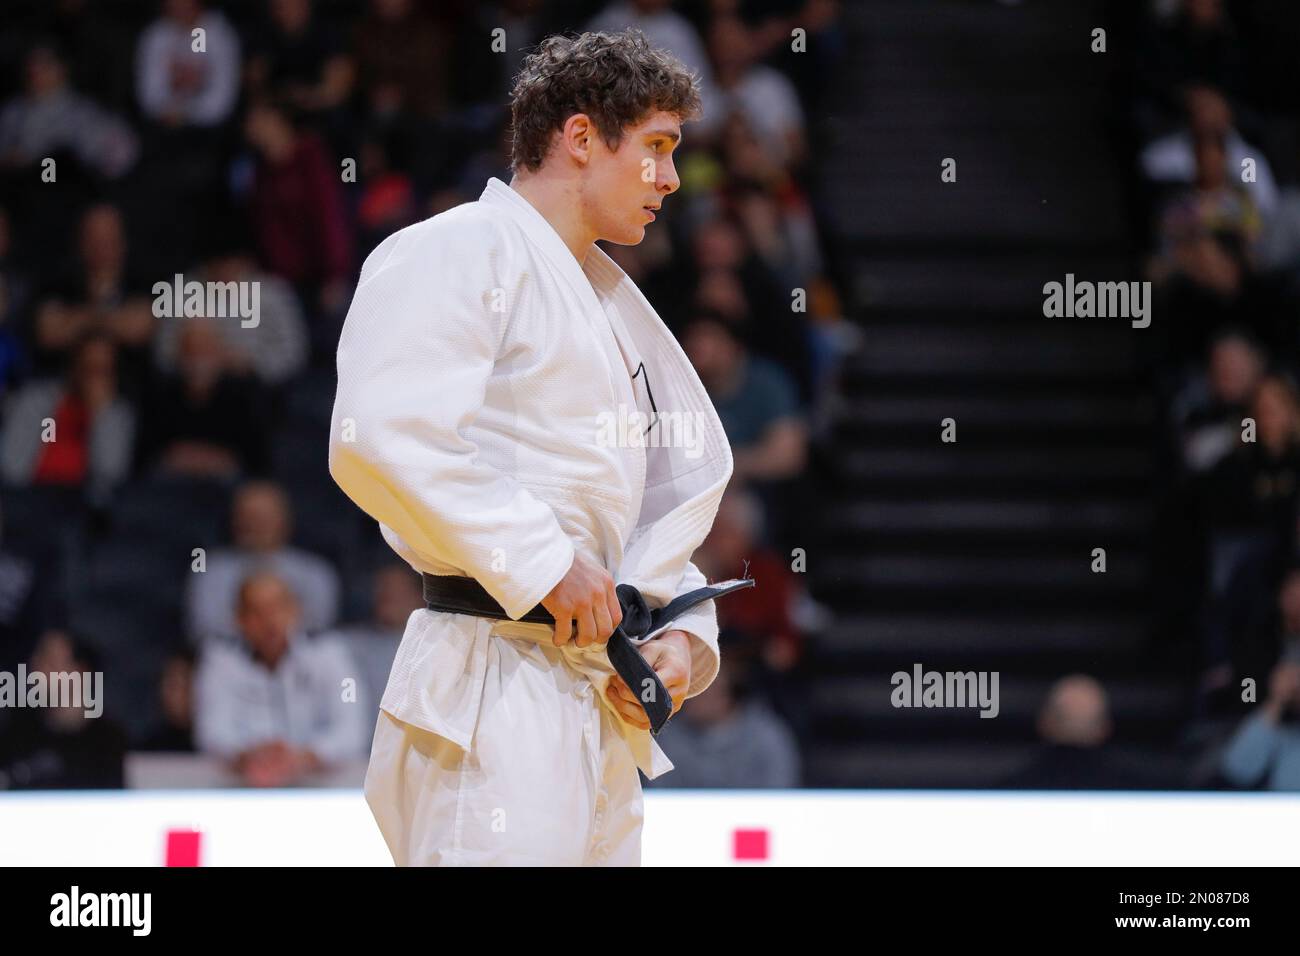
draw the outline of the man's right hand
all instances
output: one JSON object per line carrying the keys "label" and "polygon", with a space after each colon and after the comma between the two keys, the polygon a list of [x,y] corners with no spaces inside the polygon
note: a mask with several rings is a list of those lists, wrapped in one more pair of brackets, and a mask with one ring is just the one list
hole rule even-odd
{"label": "man's right hand", "polygon": [[622,614],[613,579],[603,567],[575,552],[573,563],[564,577],[541,602],[542,606],[553,615],[556,621],[554,640],[555,646],[564,646],[576,634],[575,644],[579,647],[586,647],[594,643],[606,643],[621,621]]}

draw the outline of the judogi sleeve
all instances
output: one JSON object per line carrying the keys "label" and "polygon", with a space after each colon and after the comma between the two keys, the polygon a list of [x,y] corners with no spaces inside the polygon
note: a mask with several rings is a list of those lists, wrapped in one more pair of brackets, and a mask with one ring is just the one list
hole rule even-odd
{"label": "judogi sleeve", "polygon": [[332,421],[329,460],[331,476],[358,506],[399,535],[408,545],[477,579],[515,620],[535,606],[569,570],[575,551],[551,510],[508,476],[483,463],[465,431],[483,405],[486,386],[502,342],[521,278],[511,267],[509,241],[493,224],[464,218],[453,225],[423,224],[390,236],[367,258],[343,329],[338,352],[338,388]]}
{"label": "judogi sleeve", "polygon": [[[691,677],[686,697],[693,697],[704,691],[716,677],[720,666],[719,633],[715,603],[707,601],[687,612],[672,622],[669,629],[683,631],[690,635],[691,665]],[[683,594],[705,586],[709,583],[704,575],[693,563],[688,561],[675,594]]]}

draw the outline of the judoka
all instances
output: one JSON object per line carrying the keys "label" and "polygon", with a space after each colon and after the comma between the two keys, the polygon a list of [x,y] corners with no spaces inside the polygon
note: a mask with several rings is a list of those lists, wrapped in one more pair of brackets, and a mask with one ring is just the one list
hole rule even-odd
{"label": "judoka", "polygon": [[[639,865],[643,806],[638,768],[652,779],[673,766],[650,733],[645,693],[617,678],[606,643],[622,622],[621,585],[631,585],[653,609],[706,585],[690,557],[707,533],[732,470],[732,456],[714,408],[682,350],[633,282],[594,241],[639,244],[660,205],[681,185],[672,160],[683,122],[700,115],[698,82],[676,59],[629,32],[547,38],[525,62],[512,88],[512,181],[490,178],[480,197],[389,236],[367,258],[341,335],[329,457],[330,474],[354,502],[377,521],[388,544],[425,577],[426,598],[444,609],[415,611],[408,623],[381,702],[365,786],[366,798],[397,865]],[[670,695],[673,712],[708,686],[718,671],[718,629],[711,599],[631,643]],[[662,415],[695,423],[688,442],[607,439],[609,416],[655,424]],[[541,608],[554,624],[525,622]]]}

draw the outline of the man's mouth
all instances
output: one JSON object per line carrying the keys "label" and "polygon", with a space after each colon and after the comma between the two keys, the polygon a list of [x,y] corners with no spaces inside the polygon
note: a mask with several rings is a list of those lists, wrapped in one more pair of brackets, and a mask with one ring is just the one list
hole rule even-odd
{"label": "man's mouth", "polygon": [[656,217],[654,211],[660,207],[654,206],[647,205],[643,206],[643,210],[647,212],[650,217],[650,221],[654,221]]}

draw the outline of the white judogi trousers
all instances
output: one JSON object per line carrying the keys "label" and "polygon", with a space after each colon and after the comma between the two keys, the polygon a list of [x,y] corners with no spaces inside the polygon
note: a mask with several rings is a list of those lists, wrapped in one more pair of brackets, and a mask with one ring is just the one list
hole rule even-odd
{"label": "white judogi trousers", "polygon": [[470,749],[380,710],[365,785],[366,798],[397,866],[467,865],[639,865],[643,807],[642,788],[632,751],[589,678],[570,665],[565,652],[549,643],[549,628],[536,627],[536,639],[492,634],[488,648],[481,706]]}

